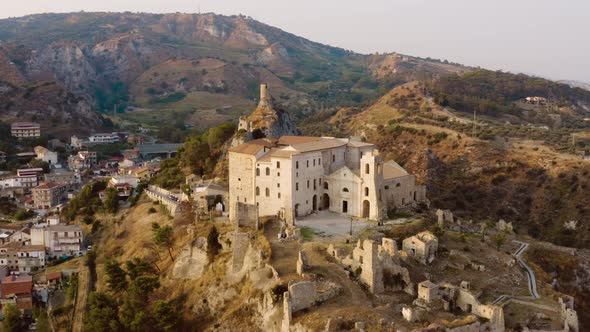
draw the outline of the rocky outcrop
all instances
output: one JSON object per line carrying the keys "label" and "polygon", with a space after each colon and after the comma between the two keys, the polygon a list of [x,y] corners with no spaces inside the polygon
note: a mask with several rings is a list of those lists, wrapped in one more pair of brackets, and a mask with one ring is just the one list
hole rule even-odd
{"label": "rocky outcrop", "polygon": [[90,83],[96,81],[96,74],[95,70],[89,62],[87,57],[83,51],[76,43],[70,42],[57,42],[51,44],[45,48],[36,56],[32,57],[28,63],[28,75],[33,78],[41,76],[52,75],[54,80],[58,82],[69,91],[74,92],[89,92]]}
{"label": "rocky outcrop", "polygon": [[194,243],[190,244],[183,249],[175,262],[173,270],[173,278],[178,279],[197,279],[203,274],[206,267],[209,263],[209,258],[207,252],[207,240],[203,237],[199,237]]}
{"label": "rocky outcrop", "polygon": [[270,94],[266,84],[261,84],[260,91],[260,101],[253,113],[246,117],[240,117],[237,137],[233,140],[239,144],[253,139],[266,138],[277,139],[283,136],[296,136],[301,134],[299,130],[291,119],[286,111],[276,108],[273,104],[273,99]]}

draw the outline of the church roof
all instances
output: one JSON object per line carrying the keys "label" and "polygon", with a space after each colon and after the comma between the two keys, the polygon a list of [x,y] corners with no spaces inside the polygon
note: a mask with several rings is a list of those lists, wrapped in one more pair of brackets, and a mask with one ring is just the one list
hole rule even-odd
{"label": "church roof", "polygon": [[259,139],[250,141],[231,148],[230,147],[229,152],[241,153],[242,154],[256,155],[257,153],[265,148],[269,148],[275,146],[275,141],[268,139]]}
{"label": "church roof", "polygon": [[383,164],[383,179],[386,179],[384,180],[405,176],[410,174],[403,168],[400,165],[393,161],[389,161]]}

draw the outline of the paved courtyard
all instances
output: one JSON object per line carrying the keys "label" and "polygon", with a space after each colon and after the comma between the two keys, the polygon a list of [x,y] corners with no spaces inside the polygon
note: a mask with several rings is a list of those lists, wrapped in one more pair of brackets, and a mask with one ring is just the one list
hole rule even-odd
{"label": "paved courtyard", "polygon": [[[327,237],[347,237],[350,233],[350,217],[329,211],[319,211],[310,215],[297,220],[295,225],[302,228],[305,227],[313,229],[318,236]],[[360,219],[356,219],[352,221],[353,235],[357,235],[370,226],[376,226],[376,222],[370,222]]]}

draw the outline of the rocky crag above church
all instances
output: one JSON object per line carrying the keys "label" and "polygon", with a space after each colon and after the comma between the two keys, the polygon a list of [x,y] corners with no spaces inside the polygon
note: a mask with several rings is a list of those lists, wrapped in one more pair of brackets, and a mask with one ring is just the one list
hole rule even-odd
{"label": "rocky crag above church", "polygon": [[299,130],[287,112],[274,105],[272,97],[266,84],[261,84],[260,89],[260,99],[258,105],[252,113],[248,116],[242,116],[239,120],[238,133],[235,139],[241,142],[248,141],[254,139],[265,138],[277,139],[283,135],[296,136],[301,134]]}

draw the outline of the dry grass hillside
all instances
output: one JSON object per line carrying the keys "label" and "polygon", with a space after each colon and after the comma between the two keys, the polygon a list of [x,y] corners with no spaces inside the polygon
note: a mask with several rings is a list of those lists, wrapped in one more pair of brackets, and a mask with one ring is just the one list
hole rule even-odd
{"label": "dry grass hillside", "polygon": [[[227,275],[231,265],[231,253],[229,245],[232,240],[233,225],[218,222],[214,224],[220,235],[220,241],[225,242],[218,254],[210,258],[209,263],[205,264],[204,273],[197,279],[179,279],[174,277],[173,268],[182,250],[200,237],[207,237],[213,224],[208,221],[193,224],[194,214],[189,210],[172,218],[159,204],[155,204],[144,195],[135,207],[124,210],[115,216],[102,216],[102,228],[95,246],[99,255],[97,261],[97,291],[108,291],[104,266],[106,261],[113,258],[123,263],[134,258],[140,258],[154,266],[159,274],[161,287],[155,291],[150,299],[171,301],[179,306],[182,316],[182,330],[217,330],[221,323],[225,326],[257,326],[249,313],[253,310],[248,301],[261,295],[261,290],[273,285],[266,280],[264,271],[260,272],[261,277],[252,279],[236,274]],[[154,243],[151,226],[155,222],[162,226],[169,225],[174,229],[173,245],[170,249],[174,262],[165,248],[157,247]],[[269,256],[269,245],[262,233],[254,243],[264,256]],[[150,211],[153,207],[157,212]],[[257,280],[260,284],[252,283]]]}
{"label": "dry grass hillside", "polygon": [[[418,176],[419,180],[428,186],[433,207],[451,209],[463,219],[484,219],[513,221],[520,232],[527,233],[537,238],[565,245],[586,246],[590,243],[590,230],[584,222],[590,215],[588,194],[590,165],[576,156],[560,152],[538,141],[526,140],[497,132],[490,138],[482,139],[482,133],[497,130],[493,123],[478,120],[476,129],[479,137],[472,137],[473,122],[433,103],[425,94],[423,87],[416,83],[409,83],[396,88],[373,105],[347,118],[338,112],[333,118],[341,131],[363,136],[377,144],[386,159],[394,159]],[[566,228],[565,223],[573,220],[578,221],[576,231]]]}

